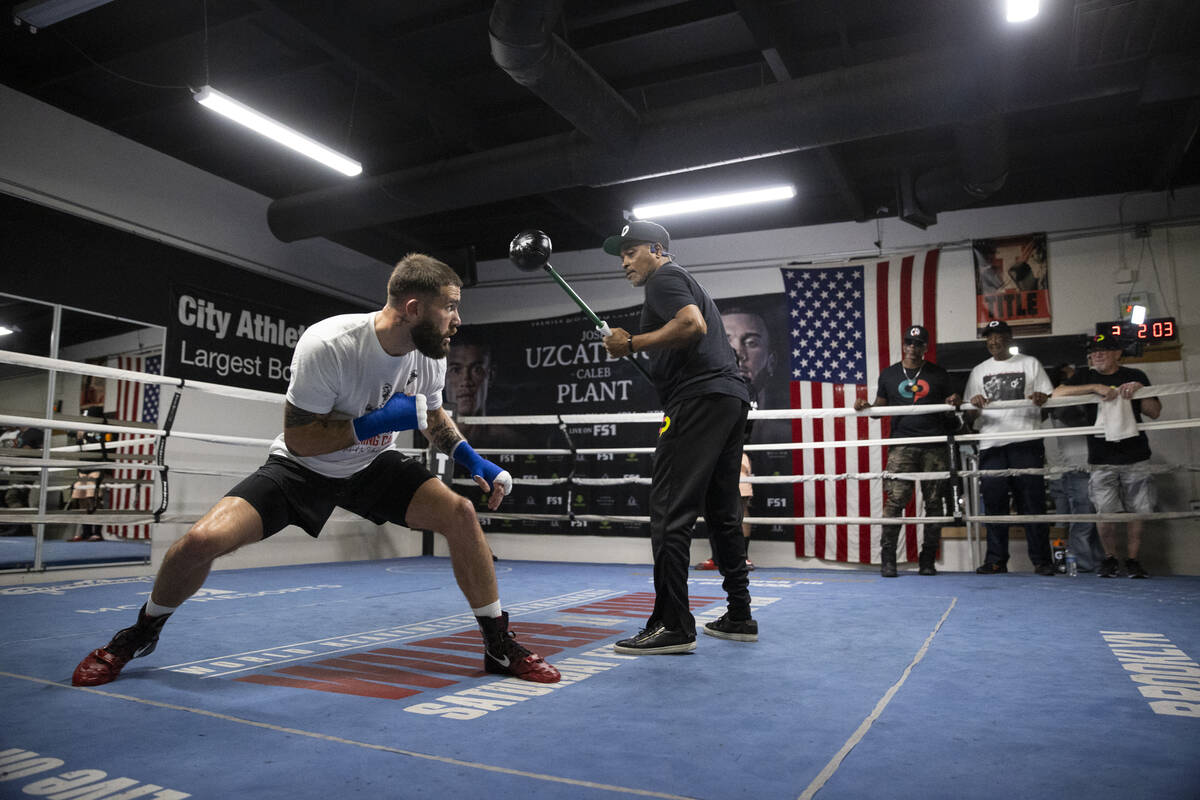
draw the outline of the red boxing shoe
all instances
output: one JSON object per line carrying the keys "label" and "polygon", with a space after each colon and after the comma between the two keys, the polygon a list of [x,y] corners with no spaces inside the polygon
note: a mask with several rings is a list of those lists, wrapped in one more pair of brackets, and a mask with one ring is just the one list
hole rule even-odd
{"label": "red boxing shoe", "polygon": [[561,679],[561,675],[557,669],[539,656],[518,643],[514,635],[508,628],[508,612],[503,612],[499,618],[477,617],[483,635],[485,646],[484,668],[487,673],[507,675],[528,681],[544,683],[555,683]]}
{"label": "red boxing shoe", "polygon": [[[511,646],[505,649],[511,651],[499,658],[485,650],[485,669],[488,673],[508,675],[527,681],[543,683],[555,683],[561,679],[561,674],[554,666],[544,661],[542,657],[529,651],[510,639]],[[517,652],[526,654],[518,657]]]}
{"label": "red boxing shoe", "polygon": [[116,679],[125,665],[134,658],[148,655],[155,650],[161,629],[170,615],[147,617],[144,605],[139,612],[138,624],[118,631],[105,647],[93,651],[78,664],[72,676],[72,684],[76,686],[96,686],[106,684]]}
{"label": "red boxing shoe", "polygon": [[120,672],[130,659],[101,648],[93,651],[77,665],[72,676],[72,686],[97,686],[109,683],[117,678]]}

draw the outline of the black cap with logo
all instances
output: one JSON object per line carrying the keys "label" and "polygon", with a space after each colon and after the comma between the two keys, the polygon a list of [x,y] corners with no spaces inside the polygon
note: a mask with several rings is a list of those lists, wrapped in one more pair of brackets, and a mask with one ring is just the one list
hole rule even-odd
{"label": "black cap with logo", "polygon": [[1011,336],[1012,332],[1010,327],[1004,320],[990,320],[984,328],[983,332],[985,337],[992,334],[999,333]]}
{"label": "black cap with logo", "polygon": [[1086,348],[1088,352],[1099,350],[1124,350],[1124,344],[1118,337],[1107,334],[1101,333],[1089,338]]}
{"label": "black cap with logo", "polygon": [[638,220],[626,223],[619,234],[606,238],[603,244],[603,250],[610,255],[619,256],[624,248],[629,244],[658,243],[666,250],[670,249],[670,235],[664,227],[648,220]]}

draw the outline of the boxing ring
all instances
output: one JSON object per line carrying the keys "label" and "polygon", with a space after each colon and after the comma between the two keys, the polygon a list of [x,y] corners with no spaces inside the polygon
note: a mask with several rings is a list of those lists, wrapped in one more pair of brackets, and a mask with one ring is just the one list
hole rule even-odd
{"label": "boxing ring", "polygon": [[[176,389],[162,427],[56,420],[0,413],[0,426],[62,428],[126,438],[109,443],[51,447],[48,437],[40,459],[0,456],[0,468],[12,482],[38,476],[33,482],[16,485],[64,490],[69,484],[50,482],[51,474],[83,470],[130,471],[154,481],[154,508],[94,513],[47,510],[45,492],[40,492],[38,508],[6,509],[0,520],[20,524],[140,525],[154,523],[190,524],[199,515],[170,512],[171,476],[203,475],[238,478],[246,472],[168,465],[166,456],[170,439],[264,450],[272,439],[173,430],[174,415],[185,392],[282,405],[283,395],[29,355],[0,351],[0,364],[122,380],[141,381]],[[920,444],[943,444],[948,448],[949,471],[892,473],[885,470],[748,477],[745,481],[755,485],[793,485],[851,481],[914,480],[919,495],[922,481],[949,480],[952,494],[951,514],[937,517],[915,516],[751,516],[744,519],[751,525],[801,526],[834,525],[934,524],[966,527],[969,550],[978,561],[981,541],[980,526],[989,523],[1126,522],[1135,519],[1158,521],[1195,518],[1200,512],[1185,510],[1146,513],[1084,514],[989,515],[982,512],[977,485],[981,477],[1038,474],[1054,477],[1070,471],[1091,471],[1088,467],[1048,467],[1026,470],[982,470],[977,467],[976,442],[1029,439],[1029,432],[795,442],[747,443],[746,452],[823,450]],[[575,447],[568,432],[568,425],[661,423],[662,412],[463,417],[459,424],[501,426],[554,426],[560,430],[566,447],[476,447],[481,455],[590,457],[653,453],[654,447]],[[849,408],[750,411],[751,420],[783,420],[865,418],[948,413],[975,408],[968,405],[876,406],[859,412]],[[480,510],[481,522],[497,519],[542,521],[607,521],[646,524],[649,516],[586,513],[536,514]],[[592,478],[571,475],[555,478],[521,478],[518,485],[542,487],[634,486],[649,486],[649,477]],[[1161,397],[1200,392],[1200,384],[1182,383],[1141,388],[1133,397]],[[1200,419],[1146,421],[1136,426],[1143,431],[1187,430],[1200,426]],[[1103,426],[1041,429],[1035,435],[1050,438],[1103,434]],[[1194,465],[1144,464],[1125,468],[1155,473],[1196,472]],[[436,475],[444,469],[431,449],[410,447],[401,452],[424,461]],[[121,452],[153,442],[154,464],[127,460]],[[1099,402],[1095,397],[1052,398],[1042,407],[1051,409]],[[29,570],[42,570],[43,537],[37,535]],[[989,403],[991,409],[1030,408],[1031,401],[1014,400]],[[469,494],[475,489],[472,480],[459,477],[451,482]],[[104,448],[107,460],[83,459]],[[920,501],[908,508],[922,509]]]}
{"label": "boxing ring", "polygon": [[[1200,789],[1194,742],[1200,727],[1200,577],[1156,577],[1149,581],[1048,578],[1014,572],[998,580],[948,571],[935,578],[883,581],[876,570],[803,569],[760,562],[750,581],[761,640],[752,644],[703,639],[694,655],[639,658],[615,654],[610,645],[639,629],[654,601],[648,542],[642,564],[570,563],[509,559],[496,539],[500,591],[518,634],[563,671],[562,685],[537,686],[483,674],[476,631],[445,558],[429,555],[214,571],[202,590],[173,616],[154,655],[133,661],[114,684],[92,689],[69,686],[77,658],[130,621],[152,586],[150,565],[127,566],[118,578],[24,571],[22,583],[0,586],[0,796],[313,798],[331,796],[768,798],[957,797],[1195,797]],[[199,515],[181,501],[191,481],[235,480],[244,473],[204,448],[258,463],[269,439],[185,431],[165,420],[161,426],[95,425],[98,431],[157,441],[154,461],[137,465],[154,484],[153,502],[143,510],[89,515],[30,507],[9,516],[33,524],[100,520],[183,528]],[[98,462],[47,444],[38,456],[0,461],[11,478],[62,486],[61,475]],[[956,477],[964,502],[945,518],[904,518],[898,522],[980,525],[990,521],[970,501],[971,482],[985,474],[963,457],[950,472],[899,474],[917,481]],[[692,572],[691,603],[700,625],[725,611],[719,576]],[[503,417],[502,424],[554,425],[659,422],[658,414]],[[225,389],[130,372],[119,376],[175,387],[181,406],[221,395]],[[887,472],[754,477],[755,485],[882,480]],[[517,479],[515,494],[524,486],[647,485],[647,477]],[[0,413],[0,424],[90,430],[79,422]],[[882,518],[782,517],[788,525],[881,524]],[[566,447],[503,451],[515,455],[594,456],[612,449]],[[108,368],[0,353],[6,358],[61,372]],[[906,439],[782,445],[790,449],[893,445]],[[856,412],[755,411],[759,419]],[[1146,422],[1146,430],[1183,430],[1194,420]],[[952,447],[968,450],[981,436],[954,436]],[[278,411],[280,396],[245,398]],[[1181,385],[1152,387],[1155,395],[1196,390]],[[1042,435],[1078,435],[1094,429],[1054,429]],[[995,518],[1013,524],[1063,516]],[[1170,510],[1146,518],[1173,519],[1193,515]],[[609,519],[590,512],[546,517]],[[781,517],[752,517],[752,525],[775,524]],[[465,424],[498,424],[494,418],[463,418]],[[287,547],[276,537],[253,548]],[[1186,465],[1153,465],[1179,473]]]}

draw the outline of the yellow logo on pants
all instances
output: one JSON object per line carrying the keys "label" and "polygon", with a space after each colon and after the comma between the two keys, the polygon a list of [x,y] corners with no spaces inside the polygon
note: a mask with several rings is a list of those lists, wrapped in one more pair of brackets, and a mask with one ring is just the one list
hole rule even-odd
{"label": "yellow logo on pants", "polygon": [[670,426],[671,421],[669,416],[664,415],[664,424],[660,427],[659,434],[660,437],[665,433]]}

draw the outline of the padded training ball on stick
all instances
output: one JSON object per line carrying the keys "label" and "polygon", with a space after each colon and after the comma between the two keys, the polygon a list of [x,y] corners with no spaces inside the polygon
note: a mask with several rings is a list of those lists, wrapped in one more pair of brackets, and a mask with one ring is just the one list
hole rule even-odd
{"label": "padded training ball on stick", "polygon": [[543,231],[531,229],[519,233],[515,236],[510,244],[509,258],[517,268],[523,271],[534,271],[542,269],[548,264],[552,251],[551,239]]}

